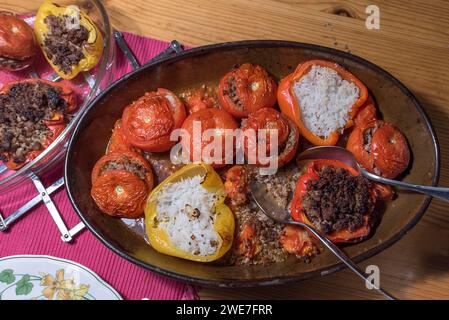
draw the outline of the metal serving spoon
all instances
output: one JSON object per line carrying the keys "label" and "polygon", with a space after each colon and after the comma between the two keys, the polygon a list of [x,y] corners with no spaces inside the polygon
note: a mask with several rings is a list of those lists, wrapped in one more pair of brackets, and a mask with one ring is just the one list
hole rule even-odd
{"label": "metal serving spoon", "polygon": [[326,236],[314,228],[304,223],[291,220],[289,212],[281,208],[266,196],[266,187],[262,184],[256,181],[252,181],[249,183],[251,194],[255,202],[263,213],[270,218],[275,221],[282,224],[295,225],[303,227],[310,231],[314,235],[337,257],[368,284],[390,300],[395,300],[396,298],[381,288],[376,286],[369,280],[368,275],[359,268],[341,249],[326,238]]}
{"label": "metal serving spoon", "polygon": [[318,147],[313,147],[306,150],[299,155],[297,159],[298,161],[318,159],[329,159],[338,160],[352,167],[360,172],[365,177],[376,182],[389,185],[395,186],[403,189],[420,193],[435,197],[445,201],[449,201],[449,188],[436,187],[419,185],[395,180],[387,179],[369,172],[360,165],[350,151],[341,147],[331,146],[322,146]]}

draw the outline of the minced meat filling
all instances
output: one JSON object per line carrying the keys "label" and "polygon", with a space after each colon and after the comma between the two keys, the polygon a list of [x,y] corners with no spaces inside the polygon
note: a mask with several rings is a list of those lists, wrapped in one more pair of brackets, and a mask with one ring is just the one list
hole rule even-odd
{"label": "minced meat filling", "polygon": [[5,57],[0,57],[0,67],[5,68],[17,69],[22,67],[23,63],[23,61],[21,60]]}
{"label": "minced meat filling", "polygon": [[[373,126],[375,127],[371,127],[363,131],[363,149],[369,154],[371,154],[372,142],[373,136],[377,129],[378,129],[378,125]],[[377,167],[373,163],[373,169],[375,174],[381,175],[381,173]]]}
{"label": "minced meat filling", "polygon": [[[55,112],[63,112],[67,106],[66,101],[60,98],[60,89],[42,82],[29,83],[25,82],[12,86],[9,91],[0,95],[0,154],[8,154],[14,162],[19,163],[25,161],[27,152],[41,149],[44,142],[50,131],[43,123],[43,119],[50,119],[54,116]],[[6,159],[3,155],[2,160]]]}
{"label": "minced meat filling", "polygon": [[44,46],[44,50],[48,58],[66,74],[70,73],[72,66],[77,65],[85,56],[82,50],[89,37],[89,32],[83,25],[76,28],[67,28],[68,25],[73,24],[72,18],[66,15],[61,16],[49,15],[43,20],[49,26],[49,32],[45,35]]}
{"label": "minced meat filling", "polygon": [[242,102],[237,94],[236,80],[235,78],[231,76],[228,80],[228,90],[223,91],[224,96],[225,95],[228,95],[230,99],[238,108],[242,110],[244,109],[243,102]]}
{"label": "minced meat filling", "polygon": [[146,180],[147,169],[138,163],[134,162],[130,159],[125,157],[123,161],[109,161],[105,163],[101,170],[101,174],[108,171],[115,170],[123,170],[136,174],[140,179],[145,180]]}
{"label": "minced meat filling", "polygon": [[366,129],[363,133],[363,146],[364,150],[368,153],[371,153],[371,147],[372,137],[376,129],[375,127],[374,127]]}
{"label": "minced meat filling", "polygon": [[317,180],[310,180],[307,185],[307,191],[302,198],[302,205],[305,213],[318,229],[325,233],[347,229],[353,231],[364,224],[364,215],[372,212],[374,207],[370,194],[370,182],[365,178],[361,176],[353,176],[345,170],[341,168],[332,166],[326,166],[318,173],[320,178]]}

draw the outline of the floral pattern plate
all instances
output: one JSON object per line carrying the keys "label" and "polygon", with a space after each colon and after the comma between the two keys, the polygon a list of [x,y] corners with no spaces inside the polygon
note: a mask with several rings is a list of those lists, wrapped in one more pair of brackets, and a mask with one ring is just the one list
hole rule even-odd
{"label": "floral pattern plate", "polygon": [[122,300],[121,296],[114,289],[91,270],[75,262],[50,256],[36,255],[18,255],[8,257],[0,258],[0,300]]}

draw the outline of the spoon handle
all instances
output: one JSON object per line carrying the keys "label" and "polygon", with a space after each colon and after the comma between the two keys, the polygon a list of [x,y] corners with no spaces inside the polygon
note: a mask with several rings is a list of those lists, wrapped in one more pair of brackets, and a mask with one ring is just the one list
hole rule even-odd
{"label": "spoon handle", "polygon": [[395,186],[403,189],[420,193],[424,194],[449,202],[449,188],[418,185],[390,179],[384,178],[373,174],[361,168],[361,173],[367,178],[374,181],[384,184]]}
{"label": "spoon handle", "polygon": [[367,283],[368,283],[380,293],[390,300],[396,300],[396,298],[381,288],[375,285],[368,279],[368,275],[357,266],[341,249],[329,240],[323,235],[315,229],[304,223],[293,221],[289,221],[285,224],[296,225],[303,227],[307,229],[317,237],[330,251],[336,256],[348,267]]}

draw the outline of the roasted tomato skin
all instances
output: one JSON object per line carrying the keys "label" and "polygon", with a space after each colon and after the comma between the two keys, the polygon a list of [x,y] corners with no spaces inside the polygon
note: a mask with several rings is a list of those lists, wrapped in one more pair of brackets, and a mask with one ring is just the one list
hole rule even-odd
{"label": "roasted tomato skin", "polygon": [[[307,186],[309,181],[319,179],[318,170],[323,166],[333,166],[340,167],[346,170],[351,174],[355,176],[360,174],[358,171],[337,160],[314,160],[309,163],[305,171],[298,180],[291,205],[291,215],[294,220],[309,224],[309,225],[314,226],[313,222],[310,221],[304,211],[302,205],[302,198],[307,191]],[[365,224],[353,231],[347,229],[343,229],[338,231],[334,231],[326,235],[329,240],[335,243],[353,243],[358,242],[366,238],[371,233],[371,224],[368,216],[365,216]],[[371,191],[371,195],[375,201],[375,193]]]}
{"label": "roasted tomato skin", "polygon": [[202,109],[218,107],[218,103],[215,91],[211,88],[205,85],[204,85],[199,88],[190,90],[183,92],[180,96],[183,100],[188,114],[198,111]]}
{"label": "roasted tomato skin", "polygon": [[247,117],[250,113],[262,108],[273,107],[276,102],[277,83],[268,74],[265,69],[260,66],[246,63],[224,75],[219,84],[218,99],[222,108],[238,119]]}
{"label": "roasted tomato skin", "polygon": [[374,172],[374,163],[372,155],[370,149],[371,147],[366,138],[369,134],[369,132],[375,130],[377,125],[377,121],[372,121],[360,125],[356,125],[349,136],[347,141],[346,148],[354,155],[356,159],[364,168],[370,172]]}
{"label": "roasted tomato skin", "polygon": [[286,119],[288,120],[290,127],[290,134],[285,147],[281,154],[279,155],[278,162],[278,166],[281,167],[288,163],[293,159],[297,152],[299,144],[300,135],[299,130],[295,123],[289,118]]}
{"label": "roasted tomato skin", "polygon": [[393,188],[391,186],[373,182],[372,184],[374,193],[375,193],[377,199],[381,201],[389,201],[394,199],[395,195]]}
{"label": "roasted tomato skin", "polygon": [[[263,163],[259,157],[259,143],[266,143],[266,156],[270,155],[271,144],[269,135],[262,137],[260,137],[266,141],[260,141],[259,130],[277,130],[278,136],[278,167],[281,167],[290,161],[296,153],[299,142],[299,131],[294,122],[290,119],[272,108],[262,108],[255,112],[250,114],[242,128],[242,143],[247,160],[251,162],[255,162],[256,166],[262,167],[268,165]],[[250,130],[256,134],[256,136],[249,131]]]}
{"label": "roasted tomato skin", "polygon": [[236,242],[235,251],[239,255],[244,257],[250,259],[256,256],[260,252],[261,248],[257,242],[257,236],[256,231],[253,225],[249,223],[245,223],[242,228],[239,234]]}
{"label": "roasted tomato skin", "polygon": [[[250,114],[245,124],[242,128],[243,133],[247,130],[252,129],[257,135],[259,130],[276,130],[278,137],[278,145],[281,145],[285,143],[288,137],[290,129],[287,119],[278,112],[272,108],[264,108]],[[270,150],[270,137],[271,136],[267,135],[264,140],[266,141],[267,152],[271,151]],[[244,143],[245,149],[248,149],[248,145],[249,141],[245,139]]]}
{"label": "roasted tomato skin", "polygon": [[21,70],[32,64],[36,53],[36,42],[33,30],[27,23],[13,14],[13,13],[2,11],[0,14],[0,57],[12,59],[16,61],[15,65],[2,67],[2,69],[13,71]]}
{"label": "roasted tomato skin", "polygon": [[122,128],[124,137],[131,145],[143,150],[153,152],[161,152],[168,151],[177,141],[170,141],[170,135],[173,130],[180,128],[186,117],[185,106],[176,95],[170,91],[165,89],[160,88],[155,92],[149,92],[125,108],[122,118]]}
{"label": "roasted tomato skin", "polygon": [[353,153],[358,162],[368,171],[379,175],[386,178],[393,179],[406,170],[409,164],[410,158],[410,151],[406,140],[402,133],[395,127],[391,124],[380,120],[371,121],[355,126],[348,139],[346,148]]}
{"label": "roasted tomato skin", "polygon": [[374,167],[378,170],[381,176],[392,179],[396,177],[407,169],[410,159],[410,151],[406,139],[400,131],[392,125],[388,123],[383,123],[374,133],[372,140],[372,152],[374,160]]}
{"label": "roasted tomato skin", "polygon": [[286,225],[283,229],[281,236],[279,240],[284,250],[301,258],[305,259],[309,259],[316,255],[319,252],[315,239],[310,236],[307,231],[300,227],[291,225]]}
{"label": "roasted tomato skin", "polygon": [[247,169],[241,165],[235,165],[226,172],[226,179],[224,184],[225,192],[227,196],[231,201],[233,205],[240,205],[246,203],[247,199],[249,176]]}
{"label": "roasted tomato skin", "polygon": [[43,147],[46,148],[54,141],[59,137],[66,127],[66,124],[62,123],[61,124],[57,124],[48,126],[48,130],[49,129],[51,133],[47,138],[43,144]]}
{"label": "roasted tomato skin", "polygon": [[117,120],[112,131],[112,134],[107,147],[107,154],[111,153],[122,152],[135,152],[134,148],[130,145],[126,139],[123,134],[121,122],[121,118]]}
{"label": "roasted tomato skin", "polygon": [[[197,155],[201,157],[201,161],[209,164],[216,168],[223,167],[226,163],[224,161],[227,155],[225,151],[225,146],[226,133],[224,129],[236,130],[238,125],[234,118],[230,114],[223,110],[215,108],[209,108],[205,109],[202,109],[189,115],[182,126],[183,131],[189,135],[181,138],[181,142],[184,149],[188,153],[189,157],[192,161],[197,161],[193,158]],[[207,159],[203,157],[203,152],[204,148],[214,141],[219,138],[222,147],[220,160],[214,158],[218,155],[210,154],[213,159]],[[209,139],[203,139],[204,130],[216,130],[214,136]],[[194,124],[196,123],[201,125],[201,137],[195,137]],[[233,144],[235,144],[235,140],[232,136],[227,139],[233,139]]]}
{"label": "roasted tomato skin", "polygon": [[[91,195],[102,212],[115,217],[138,218],[143,214],[147,196],[154,186],[154,180],[151,167],[142,156],[136,153],[127,151],[129,152],[119,152],[107,154],[98,160],[93,169],[91,178],[92,182]],[[145,178],[143,179],[136,173],[132,171],[137,165],[144,169]],[[104,171],[104,166],[110,163],[116,164]]]}
{"label": "roasted tomato skin", "polygon": [[[109,162],[123,163],[130,161],[134,163],[139,164],[142,168],[146,169],[145,182],[149,190],[153,189],[154,183],[154,178],[151,166],[143,157],[138,154],[130,151],[126,152],[122,151],[120,152],[108,153],[98,160],[94,166],[91,176],[92,184],[95,184],[96,180],[105,173],[101,171],[103,171],[103,167]],[[115,170],[109,170],[112,171],[117,171]]]}
{"label": "roasted tomato skin", "polygon": [[357,126],[362,126],[373,121],[377,120],[377,109],[376,109],[374,101],[371,95],[368,95],[368,97],[365,103],[361,106],[356,115],[354,119],[354,124]]}
{"label": "roasted tomato skin", "polygon": [[92,186],[91,195],[94,200],[102,212],[114,217],[135,218],[139,218],[143,214],[146,201],[148,194],[148,188],[144,181],[134,174],[124,170],[113,170],[105,173],[96,179]]}

